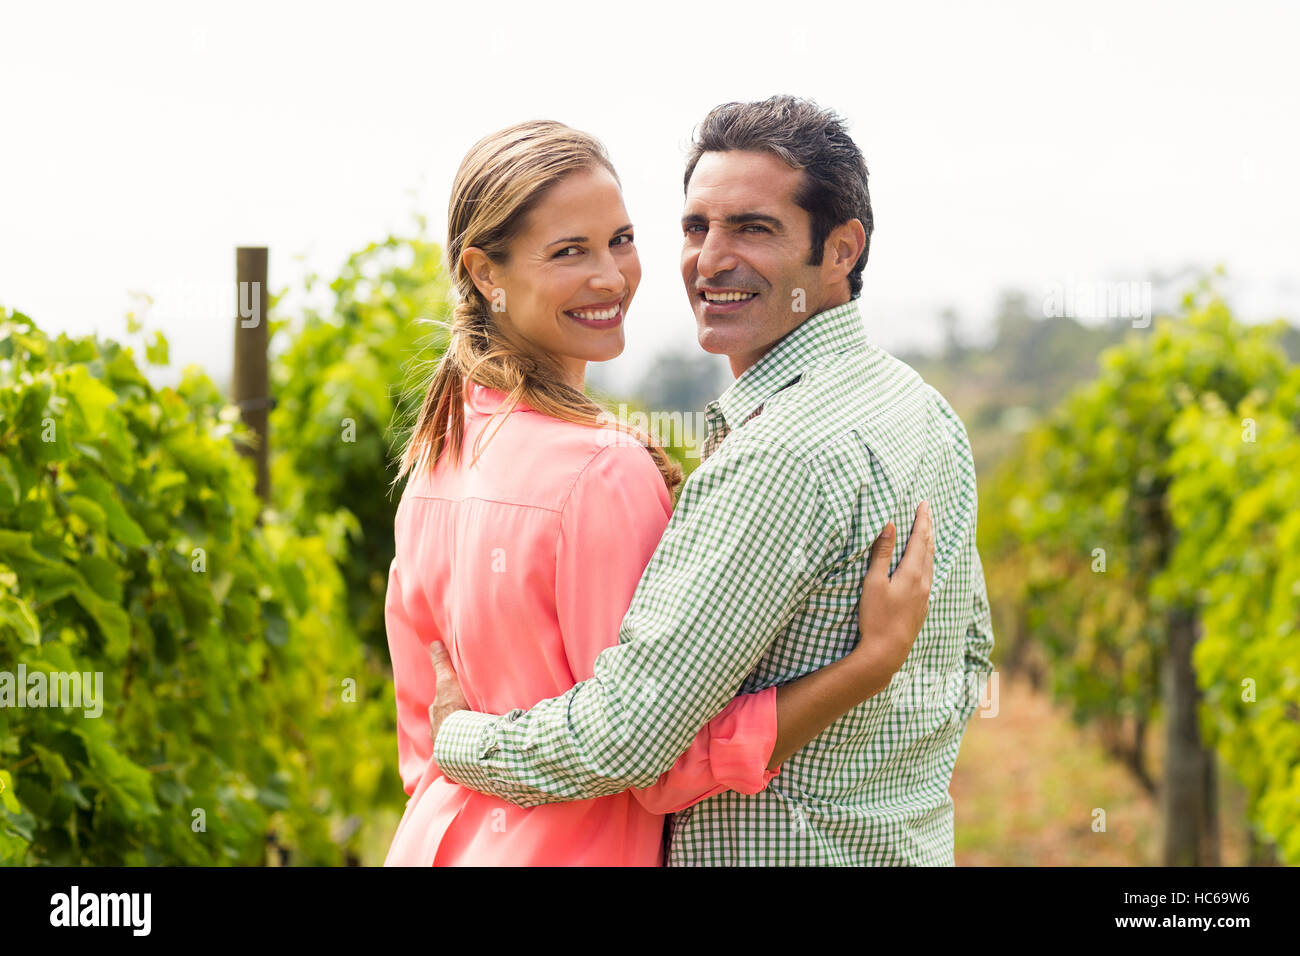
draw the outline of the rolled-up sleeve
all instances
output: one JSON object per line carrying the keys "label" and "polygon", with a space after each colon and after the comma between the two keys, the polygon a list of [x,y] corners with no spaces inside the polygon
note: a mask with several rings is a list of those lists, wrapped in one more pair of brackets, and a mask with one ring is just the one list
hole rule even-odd
{"label": "rolled-up sleeve", "polygon": [[728,790],[749,794],[759,793],[780,770],[767,770],[778,732],[776,705],[777,688],[773,686],[735,698],[699,732],[688,750],[651,787],[629,791],[647,810],[662,814],[678,812],[703,800]]}
{"label": "rolled-up sleeve", "polygon": [[[618,631],[618,643],[597,653],[589,676],[561,696],[499,716],[463,711],[450,715],[440,728],[433,753],[444,774],[468,786],[524,806],[597,797],[628,789],[643,790],[656,807],[678,807],[725,788],[729,771],[717,774],[729,760],[752,761],[754,745],[732,747],[732,741],[747,741],[743,702],[723,716],[742,683],[809,594],[820,567],[844,538],[828,519],[817,477],[807,464],[778,445],[735,434],[692,476],[640,581]],[[775,688],[753,696],[754,729],[775,740]],[[664,772],[681,769],[680,785],[701,777],[706,753],[713,781],[696,797],[670,780],[655,790]],[[721,715],[724,719],[710,734],[706,725]],[[600,511],[584,509],[583,515],[599,518]],[[760,784],[772,774],[761,767]]]}

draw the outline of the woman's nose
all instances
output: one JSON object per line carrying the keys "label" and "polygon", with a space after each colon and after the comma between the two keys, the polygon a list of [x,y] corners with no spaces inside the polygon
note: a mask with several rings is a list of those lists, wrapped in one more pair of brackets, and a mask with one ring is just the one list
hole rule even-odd
{"label": "woman's nose", "polygon": [[589,284],[596,290],[615,292],[621,292],[626,286],[626,281],[618,262],[614,258],[612,254],[607,253],[598,259],[600,268],[590,277]]}

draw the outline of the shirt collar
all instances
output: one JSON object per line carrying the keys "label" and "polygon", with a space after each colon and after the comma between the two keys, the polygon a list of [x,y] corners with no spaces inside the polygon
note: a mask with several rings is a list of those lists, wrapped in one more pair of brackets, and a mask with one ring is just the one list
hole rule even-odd
{"label": "shirt collar", "polygon": [[[508,407],[508,394],[496,389],[482,385],[472,380],[466,380],[463,390],[464,400],[468,411],[486,415],[492,415]],[[514,411],[534,411],[522,398],[514,407]]]}
{"label": "shirt collar", "polygon": [[816,313],[779,340],[759,361],[742,373],[715,402],[709,402],[709,410],[721,414],[728,428],[734,430],[775,394],[799,379],[809,370],[831,355],[867,347],[867,340],[857,300],[851,301]]}

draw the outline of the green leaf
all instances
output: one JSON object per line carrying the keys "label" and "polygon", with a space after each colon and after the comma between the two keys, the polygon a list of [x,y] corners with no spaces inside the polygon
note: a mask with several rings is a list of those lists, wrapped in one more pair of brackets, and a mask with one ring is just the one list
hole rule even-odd
{"label": "green leaf", "polygon": [[15,814],[21,813],[22,808],[14,793],[13,782],[10,772],[5,770],[0,770],[0,801],[8,812]]}
{"label": "green leaf", "polygon": [[85,474],[77,478],[78,489],[95,502],[103,511],[108,532],[116,541],[126,547],[143,548],[149,544],[149,540],[141,527],[123,508],[118,495],[110,483],[97,475]]}
{"label": "green leaf", "polygon": [[37,550],[33,545],[33,537],[31,532],[0,529],[0,556],[4,556],[12,563],[26,562],[45,567],[60,568],[62,564]]}
{"label": "green leaf", "polygon": [[150,364],[166,366],[169,362],[169,349],[167,340],[161,331],[155,331],[154,341],[146,347],[146,358]]}
{"label": "green leaf", "polygon": [[65,373],[67,394],[84,419],[89,433],[86,437],[97,438],[103,433],[106,411],[118,400],[114,391],[92,376],[86,365],[73,365]]}
{"label": "green leaf", "polygon": [[17,475],[7,457],[0,457],[0,508],[6,509],[15,506],[21,498],[22,492]]}
{"label": "green leaf", "polygon": [[92,530],[102,533],[106,528],[106,516],[104,510],[94,501],[84,496],[78,495],[70,495],[65,501],[72,512],[82,518]]}
{"label": "green leaf", "polygon": [[288,642],[289,634],[288,624],[279,608],[273,605],[264,604],[262,616],[265,628],[265,637],[267,642],[274,647],[282,647]]}
{"label": "green leaf", "polygon": [[40,625],[35,615],[25,601],[6,593],[0,593],[0,624],[7,625],[13,629],[23,643],[39,647],[41,641]]}
{"label": "green leaf", "polygon": [[58,784],[72,779],[72,774],[61,754],[39,744],[32,744],[32,750],[37,756],[42,768],[50,777],[52,782]]}
{"label": "green leaf", "polygon": [[122,572],[118,565],[106,558],[98,555],[91,554],[80,557],[77,568],[94,591],[105,600],[119,605],[123,601]]}

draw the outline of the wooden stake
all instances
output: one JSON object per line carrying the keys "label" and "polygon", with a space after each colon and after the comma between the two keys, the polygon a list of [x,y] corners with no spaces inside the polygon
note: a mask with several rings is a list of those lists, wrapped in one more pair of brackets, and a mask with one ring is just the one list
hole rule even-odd
{"label": "wooden stake", "polygon": [[232,380],[232,402],[240,408],[242,419],[256,435],[256,448],[239,447],[240,453],[254,457],[257,471],[256,492],[265,504],[270,501],[268,451],[268,417],[274,402],[269,393],[267,312],[269,304],[267,281],[268,251],[266,247],[237,247],[236,252],[236,270],[237,274],[234,361]]}

